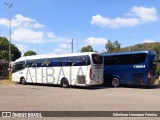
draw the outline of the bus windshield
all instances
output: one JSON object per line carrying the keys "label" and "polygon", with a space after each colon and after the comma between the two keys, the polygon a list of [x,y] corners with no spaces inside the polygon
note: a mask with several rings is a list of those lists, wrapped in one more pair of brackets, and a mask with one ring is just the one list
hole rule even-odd
{"label": "bus windshield", "polygon": [[95,64],[102,64],[103,60],[102,56],[100,55],[93,54],[92,57],[94,65]]}

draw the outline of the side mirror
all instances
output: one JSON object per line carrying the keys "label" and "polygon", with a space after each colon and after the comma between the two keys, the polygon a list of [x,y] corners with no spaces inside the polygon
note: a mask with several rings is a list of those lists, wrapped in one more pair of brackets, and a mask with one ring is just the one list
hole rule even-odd
{"label": "side mirror", "polygon": [[157,59],[157,62],[160,62],[160,59]]}

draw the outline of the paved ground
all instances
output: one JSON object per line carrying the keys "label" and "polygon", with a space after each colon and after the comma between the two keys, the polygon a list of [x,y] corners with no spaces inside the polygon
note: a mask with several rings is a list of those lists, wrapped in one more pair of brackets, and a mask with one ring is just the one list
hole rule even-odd
{"label": "paved ground", "polygon": [[[0,111],[160,111],[160,88],[159,86],[155,86],[147,88],[143,87],[139,88],[133,87],[125,87],[113,88],[106,86],[102,86],[104,87],[99,86],[87,88],[76,87],[68,88],[69,89],[59,87],[36,85],[24,85],[14,84],[16,85],[10,84],[0,84]],[[128,119],[126,118],[117,118],[120,119]],[[149,120],[151,118],[144,118]],[[109,118],[112,119],[118,119],[116,118]],[[79,119],[77,118],[72,118],[75,119]],[[85,119],[83,118],[78,118],[81,119]],[[45,118],[43,119],[47,119],[49,118]],[[59,118],[57,119],[61,119],[63,118]],[[100,119],[104,119],[106,118],[102,118]],[[133,119],[135,118],[131,118],[129,119]],[[70,118],[65,118],[68,119]],[[89,119],[91,118],[86,118]]]}

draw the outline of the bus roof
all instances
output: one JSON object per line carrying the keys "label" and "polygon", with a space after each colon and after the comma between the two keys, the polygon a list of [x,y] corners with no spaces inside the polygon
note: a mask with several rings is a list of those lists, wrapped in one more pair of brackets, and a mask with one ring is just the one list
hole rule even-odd
{"label": "bus roof", "polygon": [[111,53],[102,53],[103,56],[118,55],[125,55],[132,54],[145,53],[156,53],[154,51],[148,50],[143,50],[141,51],[137,51],[125,52]]}
{"label": "bus roof", "polygon": [[48,58],[52,58],[63,57],[76,56],[90,55],[93,54],[99,54],[96,52],[85,52],[81,53],[74,53],[68,54],[54,55],[35,55],[22,57],[16,60],[15,62],[21,61],[25,60],[24,61],[29,59],[30,60],[43,59]]}

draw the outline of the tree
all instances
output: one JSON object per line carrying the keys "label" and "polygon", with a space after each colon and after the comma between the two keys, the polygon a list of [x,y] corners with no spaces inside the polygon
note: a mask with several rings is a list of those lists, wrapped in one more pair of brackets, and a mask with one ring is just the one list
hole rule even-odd
{"label": "tree", "polygon": [[87,45],[85,48],[85,46],[81,48],[81,50],[79,51],[84,52],[94,52],[94,51],[91,45]]}
{"label": "tree", "polygon": [[114,47],[114,52],[116,52],[120,51],[121,47],[121,45],[117,40],[113,43]]}
{"label": "tree", "polygon": [[118,52],[120,50],[121,46],[121,45],[117,40],[113,42],[112,43],[109,39],[108,42],[105,46],[105,47],[107,51],[107,53]]}
{"label": "tree", "polygon": [[106,43],[105,47],[107,51],[107,53],[112,53],[114,49],[114,44],[109,40],[108,39],[108,43]]}
{"label": "tree", "polygon": [[25,51],[24,56],[27,56],[36,55],[36,53],[34,51],[30,50],[26,52]]}
{"label": "tree", "polygon": [[[0,59],[3,60],[9,60],[9,40],[8,42],[7,38],[3,37],[0,37]],[[14,61],[19,58],[21,57],[21,53],[17,47],[13,44],[11,44],[11,60]]]}

